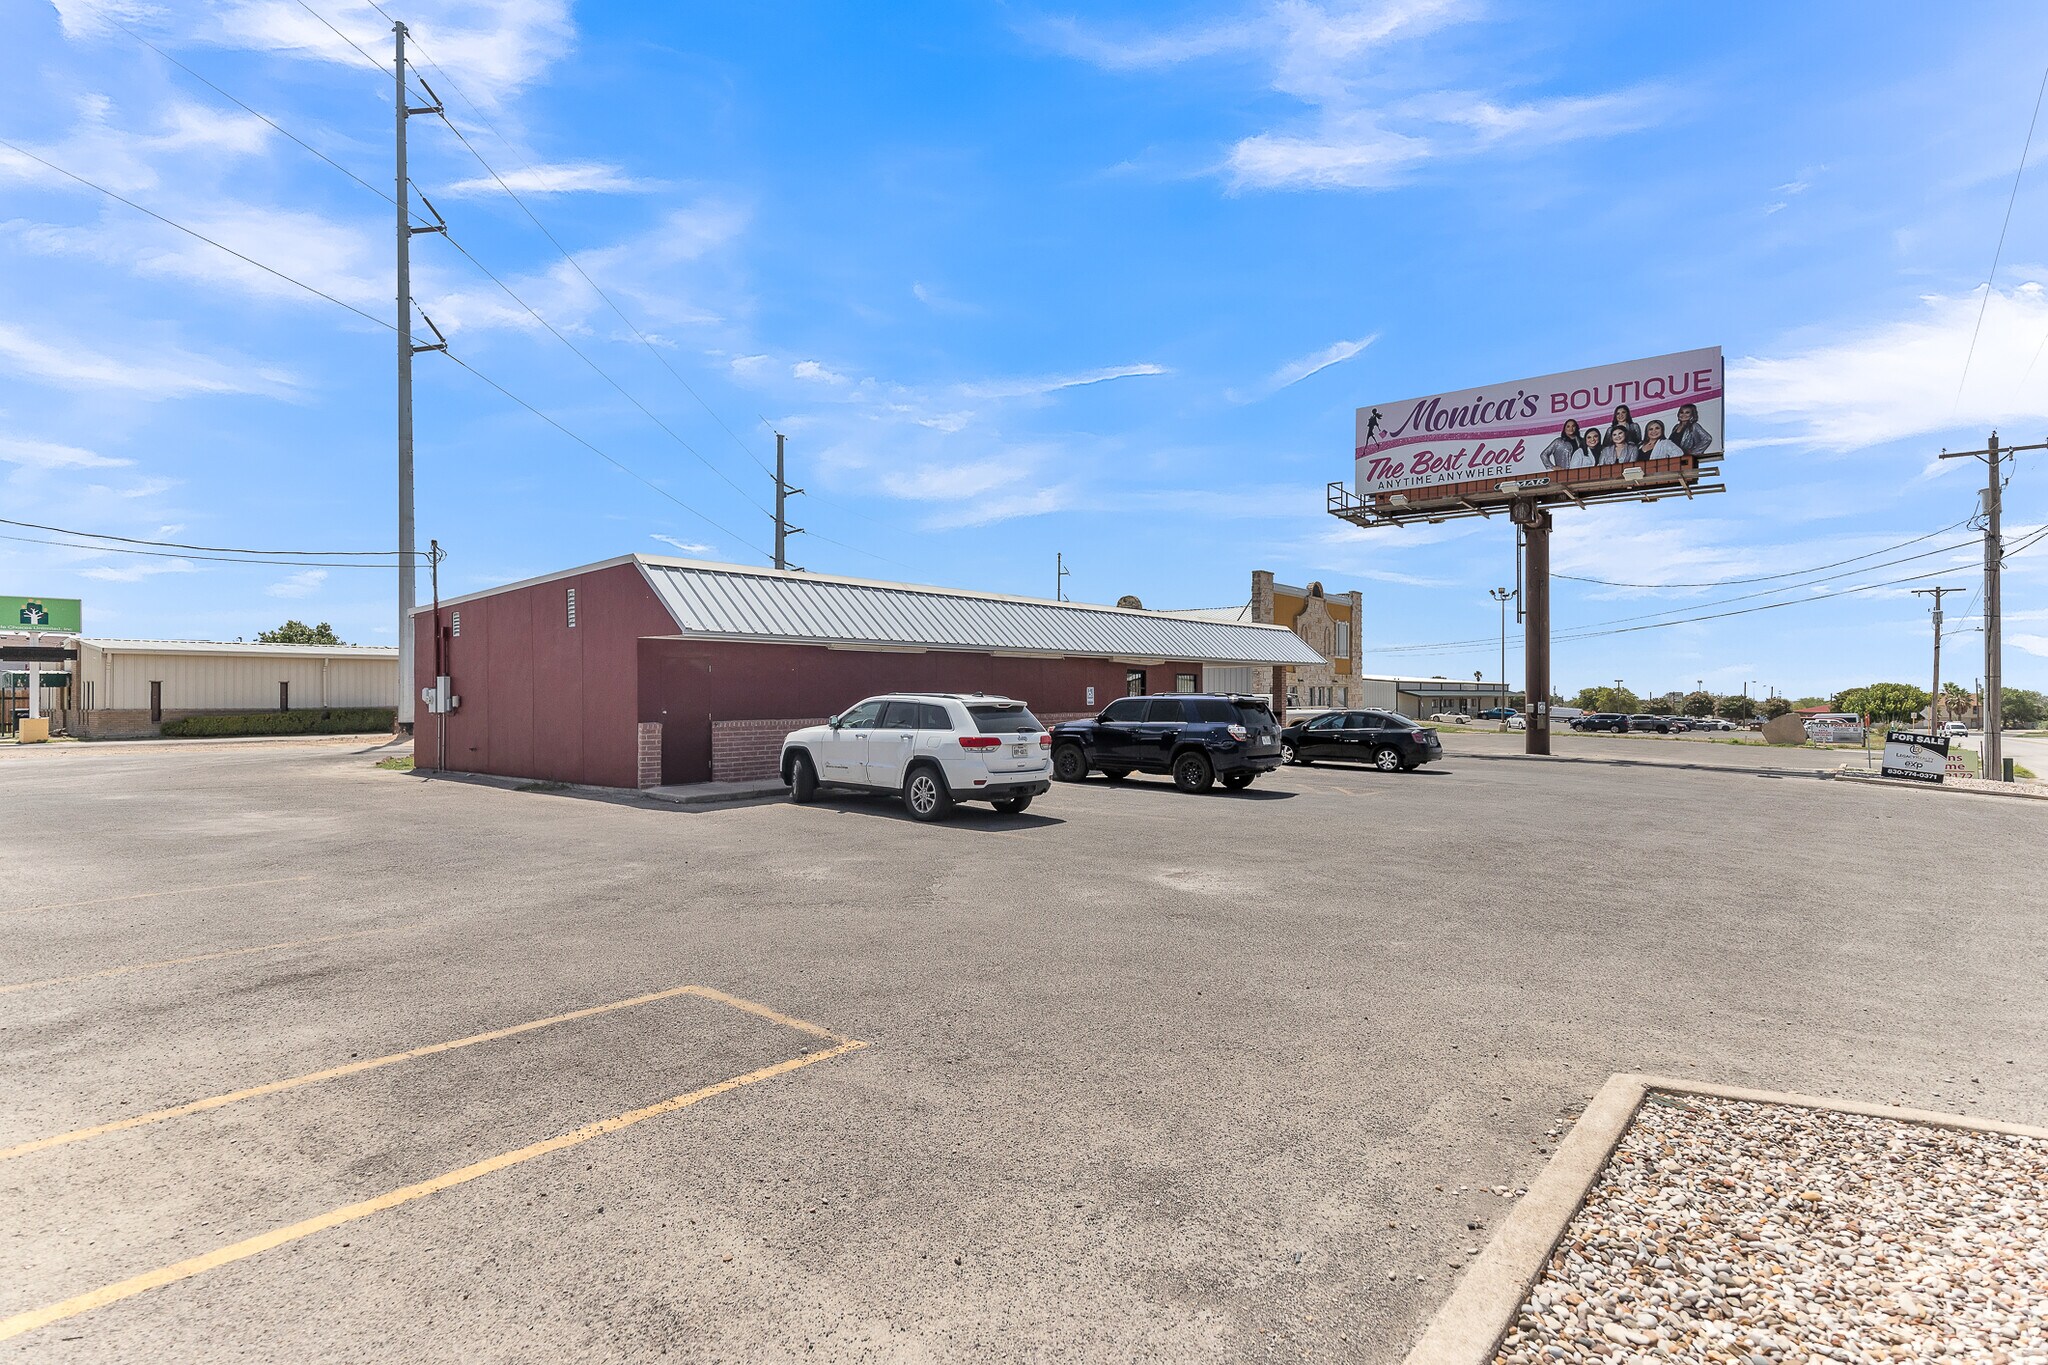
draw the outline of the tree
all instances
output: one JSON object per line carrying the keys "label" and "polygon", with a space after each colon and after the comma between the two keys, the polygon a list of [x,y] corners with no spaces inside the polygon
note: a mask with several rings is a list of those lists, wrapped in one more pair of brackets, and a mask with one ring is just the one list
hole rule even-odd
{"label": "tree", "polygon": [[1686,696],[1683,701],[1683,715],[1695,717],[1706,717],[1714,714],[1716,699],[1711,693],[1704,691],[1694,691]]}
{"label": "tree", "polygon": [[1869,717],[1873,722],[1886,723],[1911,720],[1929,705],[1930,695],[1927,691],[1906,683],[1874,683],[1865,687],[1849,689],[1836,695],[1832,704],[1835,711]]}
{"label": "tree", "polygon": [[1775,719],[1789,713],[1793,708],[1792,703],[1789,699],[1778,696],[1774,696],[1767,699],[1764,704],[1764,713],[1767,719]]}
{"label": "tree", "polygon": [[1715,706],[1720,717],[1731,720],[1748,720],[1754,716],[1756,707],[1755,700],[1744,695],[1737,694],[1722,697]]}
{"label": "tree", "polygon": [[1589,687],[1580,690],[1572,704],[1580,710],[1595,712],[1613,712],[1632,713],[1641,710],[1642,704],[1639,698],[1631,691],[1625,688]]}
{"label": "tree", "polygon": [[2048,713],[2048,699],[2041,692],[2019,688],[2000,688],[2001,716],[2003,725],[2022,728],[2038,727]]}
{"label": "tree", "polygon": [[311,627],[296,619],[289,619],[278,627],[260,632],[257,637],[258,643],[287,644],[336,645],[342,644],[330,624],[323,621]]}
{"label": "tree", "polygon": [[1829,704],[1830,699],[1826,697],[1814,696],[1800,697],[1793,703],[1794,709],[1801,709],[1825,706]]}

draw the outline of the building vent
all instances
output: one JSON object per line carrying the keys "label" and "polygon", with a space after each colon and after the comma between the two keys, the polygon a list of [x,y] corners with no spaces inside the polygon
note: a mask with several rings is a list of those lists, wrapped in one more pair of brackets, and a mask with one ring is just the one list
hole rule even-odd
{"label": "building vent", "polygon": [[567,625],[570,629],[577,625],[577,613],[576,590],[573,586],[566,589]]}
{"label": "building vent", "polygon": [[459,637],[461,624],[459,609],[452,612],[452,617],[451,636]]}

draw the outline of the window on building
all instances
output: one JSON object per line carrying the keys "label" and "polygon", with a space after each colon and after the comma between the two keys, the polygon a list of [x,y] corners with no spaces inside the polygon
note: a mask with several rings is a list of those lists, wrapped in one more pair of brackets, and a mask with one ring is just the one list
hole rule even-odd
{"label": "window on building", "polygon": [[461,624],[460,614],[459,610],[452,611],[452,621],[451,636],[455,637],[459,637]]}
{"label": "window on building", "polygon": [[1194,693],[1197,689],[1197,675],[1193,673],[1176,673],[1175,691],[1181,693]]}
{"label": "window on building", "polygon": [[1335,621],[1334,628],[1333,657],[1348,659],[1350,655],[1350,636],[1351,626],[1348,621]]}
{"label": "window on building", "polygon": [[279,684],[279,696],[278,711],[283,712],[289,711],[289,682],[281,680]]}
{"label": "window on building", "polygon": [[576,590],[573,586],[566,589],[566,605],[567,627],[574,628],[577,624],[577,613]]}
{"label": "window on building", "polygon": [[1291,709],[1299,706],[1298,686],[1290,684],[1287,689],[1286,706]]}
{"label": "window on building", "polygon": [[1340,706],[1348,705],[1348,686],[1341,686],[1337,688],[1337,704]]}
{"label": "window on building", "polygon": [[1142,696],[1146,691],[1146,674],[1144,670],[1135,668],[1126,670],[1126,696]]}

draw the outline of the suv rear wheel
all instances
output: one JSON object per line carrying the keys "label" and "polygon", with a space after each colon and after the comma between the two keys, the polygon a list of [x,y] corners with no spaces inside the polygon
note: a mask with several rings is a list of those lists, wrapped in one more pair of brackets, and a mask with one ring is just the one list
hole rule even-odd
{"label": "suv rear wheel", "polygon": [[794,802],[800,804],[809,803],[815,799],[818,786],[816,771],[808,754],[800,752],[793,757],[791,772],[791,795]]}
{"label": "suv rear wheel", "polygon": [[906,778],[902,794],[906,808],[915,819],[928,822],[946,819],[952,812],[955,802],[936,767],[920,766],[911,770]]}
{"label": "suv rear wheel", "polygon": [[1089,765],[1085,754],[1079,745],[1067,742],[1056,749],[1053,758],[1053,774],[1056,779],[1066,782],[1078,782],[1086,777]]}
{"label": "suv rear wheel", "polygon": [[1213,766],[1205,754],[1192,750],[1183,754],[1174,761],[1172,772],[1175,785],[1184,792],[1197,793],[1207,790],[1215,779]]}

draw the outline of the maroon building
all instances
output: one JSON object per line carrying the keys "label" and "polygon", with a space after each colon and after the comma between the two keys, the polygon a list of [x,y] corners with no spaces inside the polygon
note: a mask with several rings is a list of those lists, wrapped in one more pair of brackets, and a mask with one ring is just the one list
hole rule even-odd
{"label": "maroon building", "polygon": [[444,675],[453,704],[444,712],[420,706],[415,727],[416,766],[623,788],[772,776],[783,734],[838,713],[867,695],[896,690],[984,692],[1021,698],[1046,720],[1088,714],[1127,692],[1204,691],[1211,668],[1320,666],[1324,660],[1285,627],[1204,619],[1200,616],[995,595],[634,554],[442,602],[414,614],[416,683],[424,695]]}

